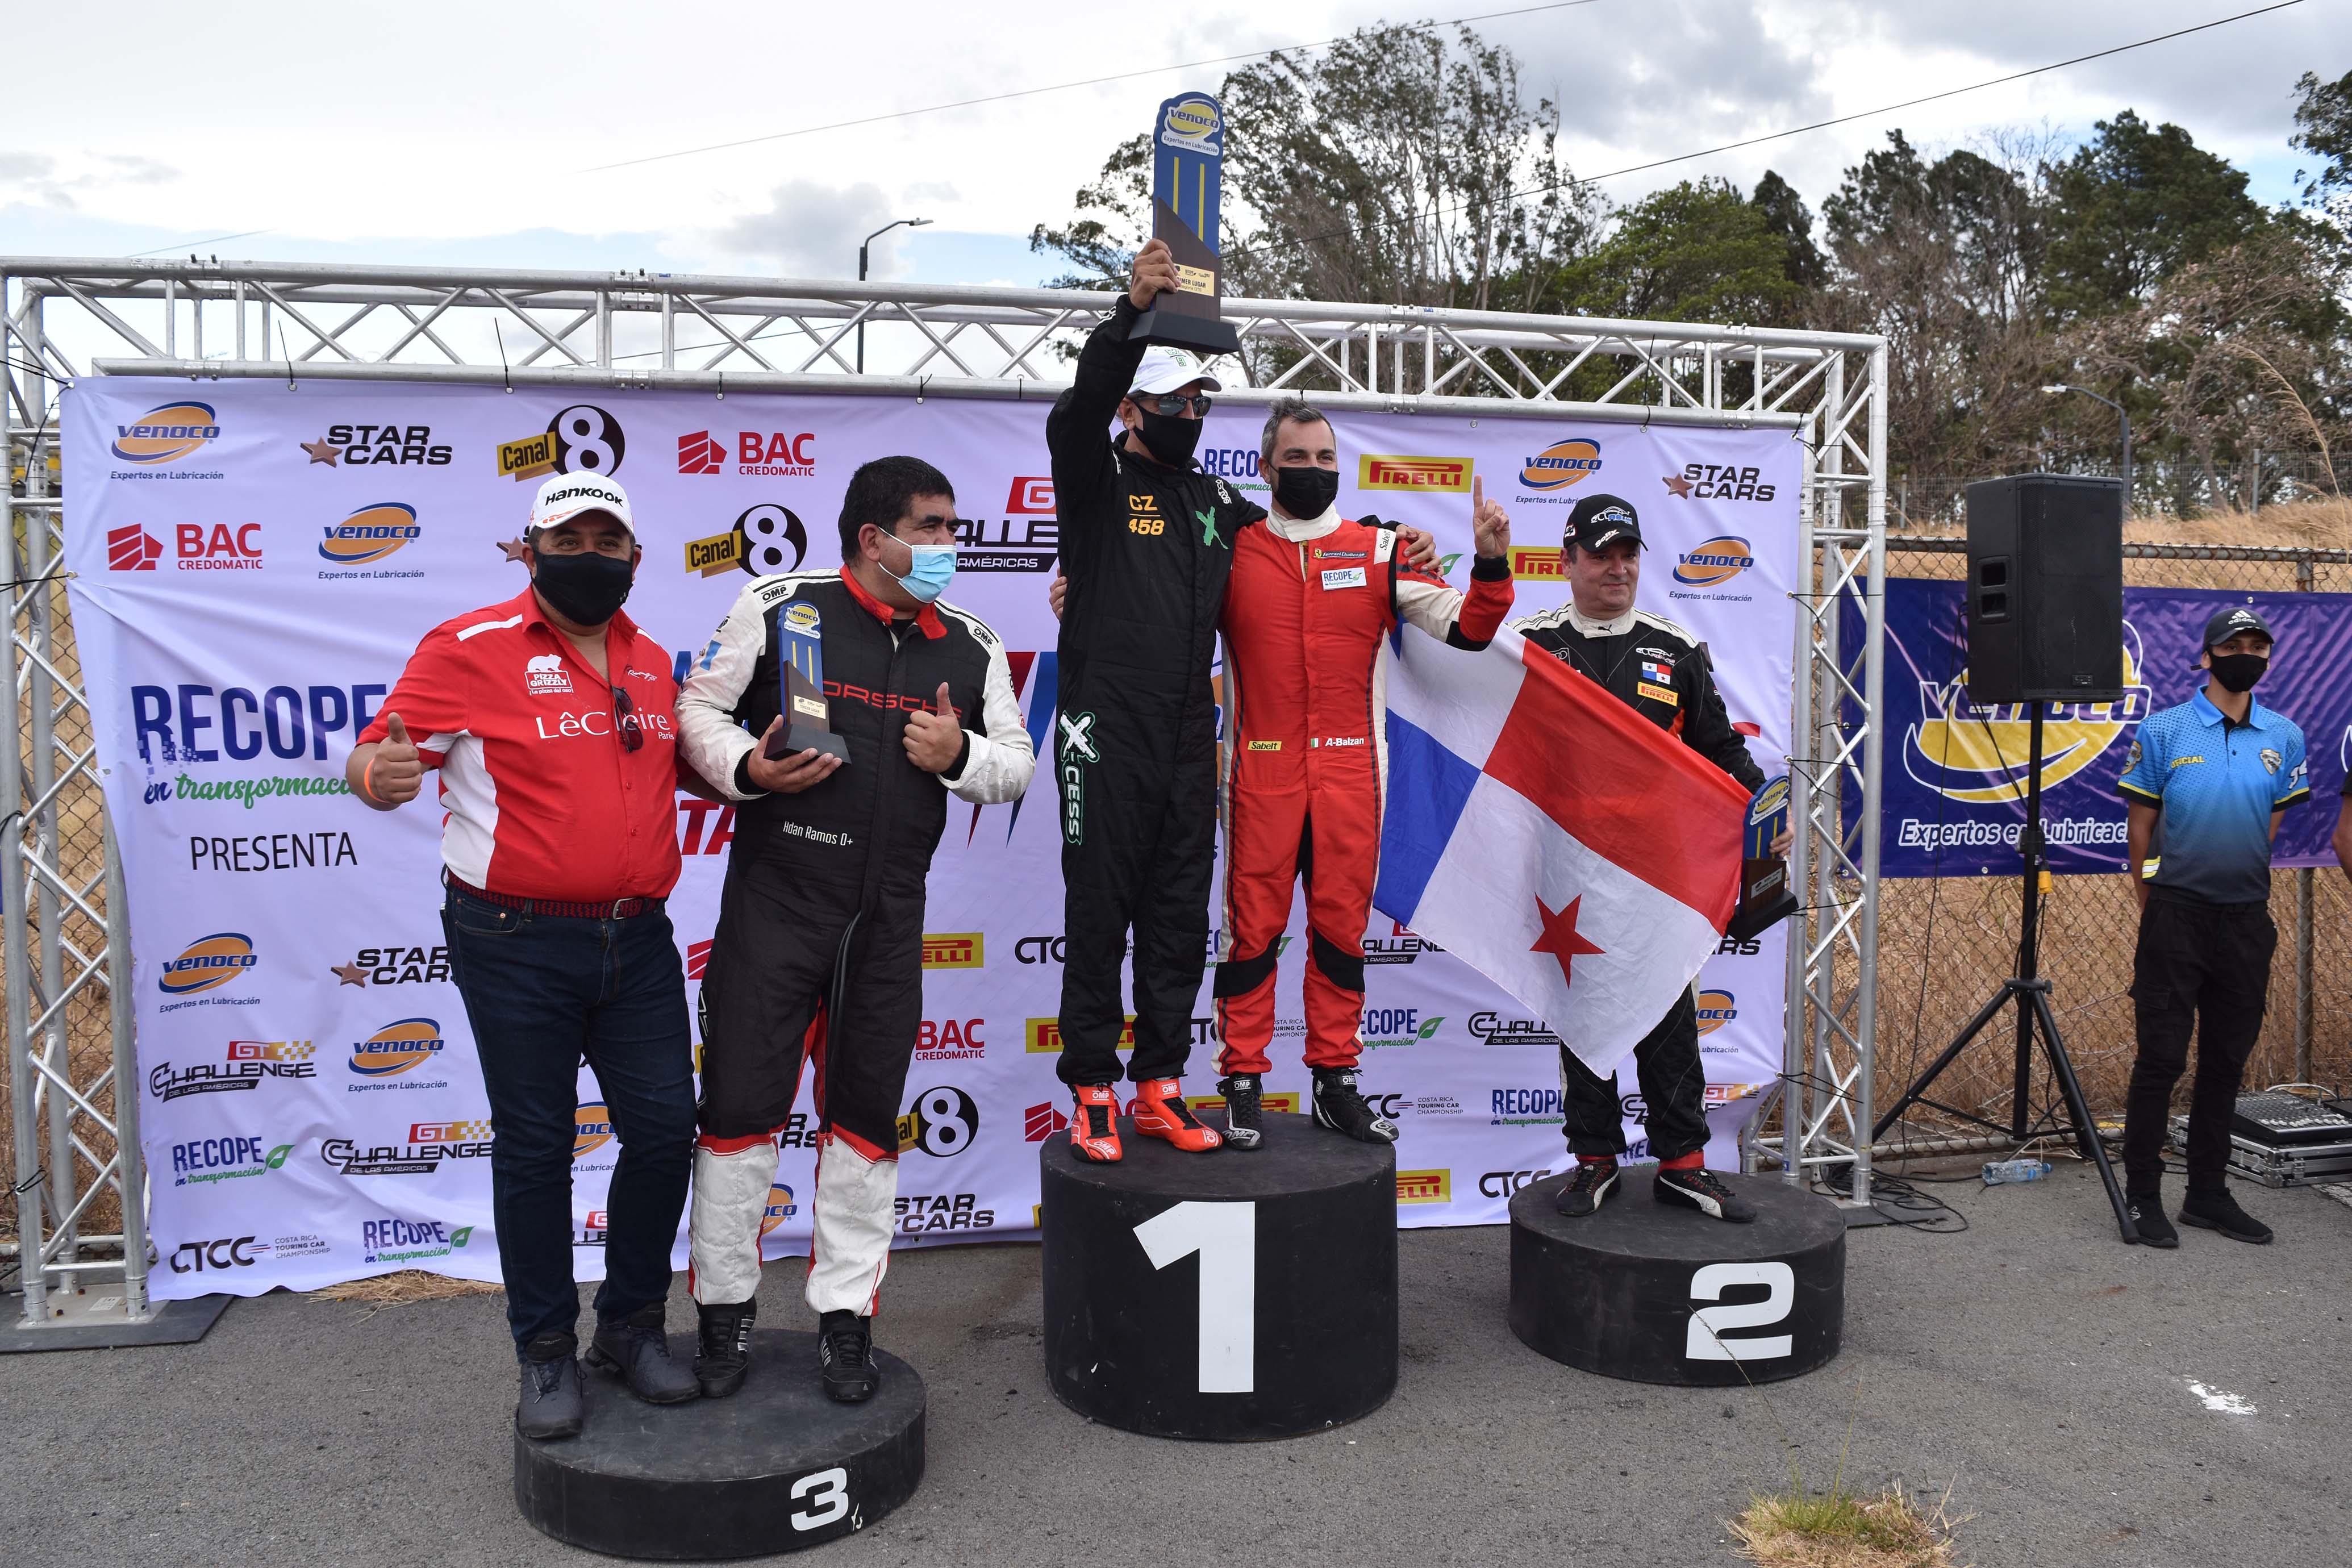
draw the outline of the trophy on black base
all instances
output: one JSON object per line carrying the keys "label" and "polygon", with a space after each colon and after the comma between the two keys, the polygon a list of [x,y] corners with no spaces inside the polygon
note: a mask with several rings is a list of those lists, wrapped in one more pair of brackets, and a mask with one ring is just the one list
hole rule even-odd
{"label": "trophy on black base", "polygon": [[1786,861],[1771,852],[1770,846],[1789,823],[1790,778],[1782,774],[1768,781],[1753,796],[1746,821],[1738,903],[1726,934],[1742,940],[1750,939],[1797,910],[1800,903],[1790,887]]}
{"label": "trophy on black base", "polygon": [[780,643],[781,706],[785,726],[769,743],[765,755],[772,761],[814,749],[849,762],[845,742],[829,728],[829,710],[824,691],[820,616],[815,606],[803,601],[787,604],[778,615],[776,626]]}
{"label": "trophy on black base", "polygon": [[1220,317],[1221,269],[1217,243],[1222,162],[1223,110],[1213,96],[1190,91],[1164,100],[1155,117],[1153,133],[1153,234],[1169,247],[1178,277],[1177,289],[1159,295],[1135,325],[1130,339],[1209,355],[1234,353],[1239,348],[1238,332]]}

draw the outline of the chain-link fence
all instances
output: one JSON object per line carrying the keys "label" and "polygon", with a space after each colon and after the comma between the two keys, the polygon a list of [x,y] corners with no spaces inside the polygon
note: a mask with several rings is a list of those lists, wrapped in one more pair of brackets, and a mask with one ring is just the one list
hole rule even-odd
{"label": "chain-link fence", "polygon": [[[2021,911],[2020,879],[2015,875],[1885,879],[1880,886],[1876,1103],[1889,1106],[2014,970]],[[2273,870],[2272,910],[2281,936],[2263,1030],[2245,1074],[2250,1087],[2305,1079],[2352,1089],[2352,983],[2345,979],[2352,954],[2352,885],[2337,868]],[[2042,903],[2040,972],[2053,983],[2053,1006],[2095,1113],[2119,1116],[2135,1050],[2133,1007],[2128,994],[2138,916],[2129,879],[2118,874],[2058,876]],[[2221,545],[2158,539],[2185,531],[2178,525],[2135,523],[2125,563],[2126,584],[2242,591],[2352,593],[2352,570],[2344,550],[2252,543]],[[2013,1013],[1981,1036],[1937,1083],[1936,1099],[2006,1124],[2014,1093]],[[1965,578],[1965,538],[1954,531],[1889,537],[1888,577]],[[2253,538],[2310,536],[2309,519],[2300,527],[2249,527]],[[2037,1109],[2055,1098],[2047,1073],[2037,1065],[2033,1090]],[[1921,1110],[1910,1119],[1914,1130],[1936,1123],[1935,1112]],[[2312,735],[2313,747],[2334,744],[2336,737]],[[2335,809],[2327,799],[2303,809]]]}

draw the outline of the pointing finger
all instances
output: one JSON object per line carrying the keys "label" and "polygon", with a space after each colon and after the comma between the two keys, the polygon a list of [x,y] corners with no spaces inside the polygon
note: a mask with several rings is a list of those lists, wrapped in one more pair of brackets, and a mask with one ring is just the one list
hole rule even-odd
{"label": "pointing finger", "polygon": [[1485,503],[1483,492],[1483,479],[1474,473],[1473,478],[1473,491],[1474,511],[1483,509]]}

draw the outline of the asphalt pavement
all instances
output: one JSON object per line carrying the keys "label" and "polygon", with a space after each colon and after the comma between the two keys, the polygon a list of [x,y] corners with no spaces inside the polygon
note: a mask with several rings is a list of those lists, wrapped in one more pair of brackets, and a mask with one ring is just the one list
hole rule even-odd
{"label": "asphalt pavement", "polygon": [[[1407,1232],[1402,1238],[1402,1371],[1394,1399],[1359,1424],[1290,1442],[1220,1447],[1142,1438],[1089,1424],[1053,1399],[1040,1361],[1038,1250],[1020,1244],[940,1248],[899,1256],[887,1285],[880,1342],[921,1369],[929,1385],[928,1478],[909,1505],[808,1560],[839,1564],[1087,1563],[1180,1560],[1253,1563],[1730,1564],[1725,1522],[1755,1490],[1844,1478],[1950,1498],[1962,1562],[1978,1565],[2352,1563],[2352,1210],[2315,1192],[2239,1187],[2240,1201],[2279,1232],[2267,1248],[2191,1230],[2172,1254],[2121,1246],[2095,1179],[2067,1169],[2034,1186],[1941,1188],[1970,1224],[1961,1235],[1874,1227],[1851,1235],[1844,1350],[1822,1372],[1759,1390],[1690,1391],[1612,1382],[1538,1358],[1505,1327],[1507,1241],[1501,1228]],[[511,1362],[495,1295],[382,1309],[282,1295],[239,1301],[194,1346],[16,1356],[0,1363],[0,1560],[87,1564],[536,1564],[607,1562],[542,1538],[518,1517],[510,1490]],[[761,1296],[764,1324],[805,1327],[795,1266],[771,1267]],[[672,1300],[673,1328],[690,1321],[682,1290]]]}

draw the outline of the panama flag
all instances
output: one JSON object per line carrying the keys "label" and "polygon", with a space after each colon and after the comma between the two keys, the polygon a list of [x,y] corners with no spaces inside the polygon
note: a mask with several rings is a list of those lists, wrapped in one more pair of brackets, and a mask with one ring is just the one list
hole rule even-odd
{"label": "panama flag", "polygon": [[1387,804],[1375,903],[1381,911],[1464,960],[1529,1008],[1593,1070],[1605,1076],[1665,1014],[1716,946],[1734,907],[1748,794],[1718,769],[1583,676],[1506,629],[1483,651],[1466,653],[1422,637],[1399,640],[1386,683]]}

